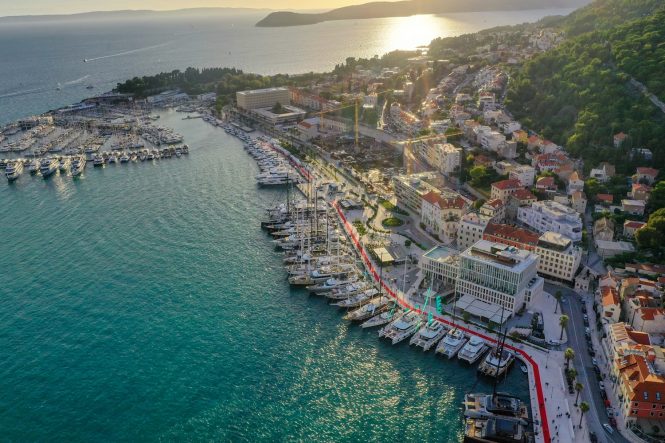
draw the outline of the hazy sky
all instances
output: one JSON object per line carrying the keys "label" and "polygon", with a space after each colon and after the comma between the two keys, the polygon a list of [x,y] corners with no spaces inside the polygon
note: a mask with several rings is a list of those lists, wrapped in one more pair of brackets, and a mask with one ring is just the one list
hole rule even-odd
{"label": "hazy sky", "polygon": [[197,7],[239,7],[285,9],[323,9],[363,3],[370,0],[314,0],[310,1],[296,0],[153,0],[106,0],[102,1],[90,0],[0,0],[0,16],[16,15],[57,14],[63,14],[101,10],[136,9],[145,9],[164,10]]}

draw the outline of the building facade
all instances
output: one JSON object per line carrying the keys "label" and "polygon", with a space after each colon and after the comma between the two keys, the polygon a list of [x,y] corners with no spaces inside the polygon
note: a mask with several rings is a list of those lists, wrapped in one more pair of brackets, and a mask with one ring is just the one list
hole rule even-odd
{"label": "building facade", "polygon": [[290,93],[288,89],[279,87],[280,88],[270,88],[255,90],[241,91],[236,93],[237,104],[240,109],[251,110],[262,108],[270,108],[279,103],[283,105],[286,105],[290,104]]}
{"label": "building facade", "polygon": [[583,224],[579,214],[572,209],[554,201],[539,201],[534,203],[529,207],[521,207],[518,209],[517,220],[539,232],[543,233],[549,231],[561,234],[569,238],[574,242],[580,242],[582,239]]}

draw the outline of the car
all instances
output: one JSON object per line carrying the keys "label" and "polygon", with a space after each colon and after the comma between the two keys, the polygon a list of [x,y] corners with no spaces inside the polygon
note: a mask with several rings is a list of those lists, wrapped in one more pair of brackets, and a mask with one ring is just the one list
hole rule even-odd
{"label": "car", "polygon": [[606,413],[608,417],[609,418],[613,418],[614,414],[613,408],[609,407],[606,408]]}
{"label": "car", "polygon": [[598,438],[595,432],[591,431],[589,434],[589,438],[591,443],[596,443],[598,442]]}
{"label": "car", "polygon": [[593,369],[596,374],[600,374],[600,368],[597,366],[593,366]]}
{"label": "car", "polygon": [[605,423],[601,425],[605,430],[607,432],[611,435],[614,431],[612,427],[607,423]]}
{"label": "car", "polygon": [[595,350],[594,352],[593,348],[589,347],[588,350],[589,355],[593,357],[594,355],[595,357]]}
{"label": "car", "polygon": [[601,397],[605,400],[607,400],[607,393],[603,390],[601,390],[600,393],[601,393]]}
{"label": "car", "polygon": [[598,363],[596,359],[594,358],[592,358],[592,365],[597,366],[598,366]]}
{"label": "car", "polygon": [[586,305],[582,305],[582,311],[585,315],[587,312],[587,310]]}
{"label": "car", "polygon": [[585,333],[586,335],[590,335],[591,332],[589,327],[586,327],[585,329]]}
{"label": "car", "polygon": [[605,385],[603,381],[601,381],[599,382],[599,386],[602,392],[603,391],[605,390]]}
{"label": "car", "polygon": [[[586,313],[583,315],[583,319],[586,321],[590,320],[589,319],[587,314]],[[584,310],[583,312],[585,312]]]}
{"label": "car", "polygon": [[609,420],[611,426],[616,428],[617,426],[617,422],[615,417],[610,417]]}

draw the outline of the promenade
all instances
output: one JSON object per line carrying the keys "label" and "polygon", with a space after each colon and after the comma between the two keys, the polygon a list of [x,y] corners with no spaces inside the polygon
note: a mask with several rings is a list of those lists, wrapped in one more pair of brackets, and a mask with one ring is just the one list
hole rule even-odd
{"label": "promenade", "polygon": [[[565,381],[563,352],[558,351],[547,351],[508,340],[506,347],[514,352],[528,367],[529,387],[536,442],[588,442],[586,426],[583,419],[581,430],[579,427],[580,417],[573,404],[575,398],[567,392]],[[452,325],[451,321],[438,314],[433,307],[429,306],[417,308],[412,299],[417,286],[404,293],[380,278],[380,273],[376,271],[376,266],[362,245],[354,228],[347,220],[343,211],[335,200],[333,205],[345,230],[372,278],[381,285],[387,294],[397,300],[402,307],[425,314],[432,314],[435,319],[447,325]],[[468,334],[477,335],[493,345],[497,342],[496,338],[489,336],[487,332],[472,324],[460,325],[461,321],[457,321],[456,326]]]}

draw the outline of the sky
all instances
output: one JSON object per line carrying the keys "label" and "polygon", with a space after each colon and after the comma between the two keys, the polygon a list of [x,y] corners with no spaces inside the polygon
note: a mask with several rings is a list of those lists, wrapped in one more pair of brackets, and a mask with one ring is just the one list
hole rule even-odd
{"label": "sky", "polygon": [[22,1],[10,0],[0,0],[0,16],[56,14],[66,14],[82,12],[133,9],[167,10],[198,7],[236,7],[282,9],[328,9],[355,4],[365,3],[370,0],[312,0],[308,1],[298,0],[106,0],[102,1],[96,0],[26,0]]}

